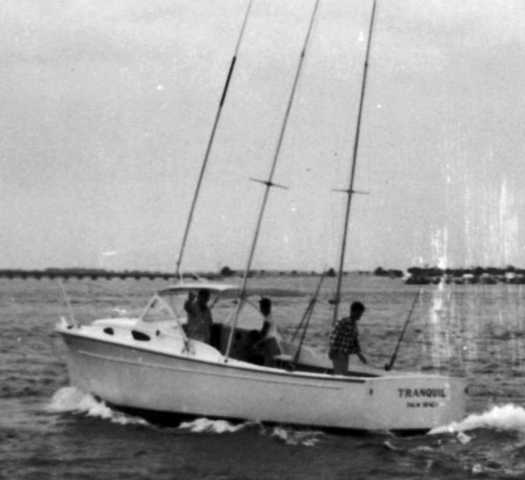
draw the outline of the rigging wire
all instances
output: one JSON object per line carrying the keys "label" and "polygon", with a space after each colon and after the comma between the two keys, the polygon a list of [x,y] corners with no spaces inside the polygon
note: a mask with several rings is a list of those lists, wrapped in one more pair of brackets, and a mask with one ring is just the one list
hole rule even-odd
{"label": "rigging wire", "polygon": [[298,331],[302,328],[300,340],[292,361],[292,368],[298,363],[302,347],[304,343],[309,326],[310,322],[321,288],[323,282],[327,272],[323,272],[320,278],[315,291],[309,303],[301,320],[300,325],[297,329],[292,339],[292,343],[295,339],[296,335]]}
{"label": "rigging wire", "polygon": [[74,313],[69,296],[68,295],[61,279],[58,279],[57,282],[59,286],[62,296],[62,297],[67,308],[71,323],[74,327],[78,327],[79,323],[75,317]]}
{"label": "rigging wire", "polygon": [[397,358],[398,351],[406,330],[409,323],[418,300],[421,294],[422,289],[420,288],[417,293],[413,301],[410,309],[404,324],[399,338],[392,356],[389,362],[384,367],[386,371],[391,370]]}

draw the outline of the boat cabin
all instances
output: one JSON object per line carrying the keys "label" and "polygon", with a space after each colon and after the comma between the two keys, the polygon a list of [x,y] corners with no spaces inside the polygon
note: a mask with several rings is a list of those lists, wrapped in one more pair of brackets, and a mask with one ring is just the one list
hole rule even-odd
{"label": "boat cabin", "polygon": [[[156,322],[175,322],[175,327],[186,331],[187,315],[184,305],[190,293],[197,295],[200,290],[206,290],[211,294],[207,305],[212,313],[213,321],[210,344],[222,354],[226,354],[227,345],[231,330],[231,323],[239,301],[240,288],[236,285],[210,282],[189,282],[170,286],[160,290],[151,298],[139,321],[149,324]],[[260,291],[250,291],[246,297],[233,338],[230,354],[230,358],[256,363],[262,363],[261,355],[256,353],[253,347],[260,339],[260,334],[263,324],[263,318],[258,309],[256,293],[260,295]],[[283,356],[288,352],[282,351]]]}

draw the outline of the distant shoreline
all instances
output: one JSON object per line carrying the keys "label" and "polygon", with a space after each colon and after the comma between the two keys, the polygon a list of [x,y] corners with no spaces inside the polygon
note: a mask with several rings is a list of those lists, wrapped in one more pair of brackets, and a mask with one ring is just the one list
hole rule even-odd
{"label": "distant shoreline", "polygon": [[[83,279],[87,278],[92,279],[148,279],[153,280],[158,279],[171,280],[175,280],[179,278],[174,272],[141,270],[111,270],[95,268],[47,268],[45,269],[0,269],[0,278],[15,279]],[[222,279],[232,277],[242,277],[243,272],[240,270],[232,270],[226,267],[218,272],[203,271],[193,272],[185,272],[182,276],[186,279],[206,278],[207,279]],[[251,270],[248,277],[320,276],[323,272],[292,270]],[[329,277],[335,277],[335,271],[331,269],[324,273]],[[357,271],[352,273],[367,275],[371,275],[372,271]],[[346,276],[350,272],[344,272]]]}
{"label": "distant shoreline", "polygon": [[[361,275],[370,275],[389,278],[404,278],[407,284],[429,284],[444,281],[448,283],[497,283],[501,282],[518,283],[525,279],[525,269],[511,266],[503,267],[477,267],[468,268],[410,267],[406,270],[377,268],[373,270],[344,271],[344,275],[354,274]],[[0,278],[11,279],[122,279],[154,279],[175,280],[179,278],[174,272],[143,270],[112,270],[97,268],[85,268],[70,267],[66,268],[22,269],[0,269]],[[275,270],[255,269],[250,271],[249,277],[292,277],[319,276],[324,272],[300,270]],[[193,278],[222,279],[232,277],[242,277],[243,270],[233,270],[226,266],[216,272],[205,271],[193,272],[184,272],[183,278]],[[335,277],[337,272],[331,267],[323,273],[328,277]]]}

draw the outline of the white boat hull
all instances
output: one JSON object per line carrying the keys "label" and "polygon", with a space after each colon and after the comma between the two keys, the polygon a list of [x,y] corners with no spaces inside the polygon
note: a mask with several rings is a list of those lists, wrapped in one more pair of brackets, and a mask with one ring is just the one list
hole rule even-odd
{"label": "white boat hull", "polygon": [[434,375],[414,374],[387,374],[377,377],[348,377],[288,371],[262,367],[235,361],[200,360],[188,354],[172,354],[136,345],[130,345],[80,334],[75,331],[60,330],[67,346],[67,361],[71,383],[113,405],[125,408],[152,412],[251,420],[340,429],[422,431],[463,419],[465,407],[464,383],[462,379]]}

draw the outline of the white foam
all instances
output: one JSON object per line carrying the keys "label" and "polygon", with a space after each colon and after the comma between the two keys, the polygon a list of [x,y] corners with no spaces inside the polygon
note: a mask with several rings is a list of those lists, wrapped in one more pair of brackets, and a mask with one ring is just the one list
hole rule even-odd
{"label": "white foam", "polygon": [[91,417],[96,417],[109,420],[122,425],[132,424],[145,425],[149,424],[144,419],[127,415],[113,410],[103,402],[96,400],[93,396],[71,386],[67,386],[59,389],[53,396],[46,409],[50,412],[55,413],[82,413]]}
{"label": "white foam", "polygon": [[215,433],[219,434],[226,433],[233,433],[238,431],[248,425],[248,423],[234,424],[224,420],[213,420],[206,418],[198,418],[189,422],[184,422],[179,425],[180,429],[188,430],[195,433]]}
{"label": "white foam", "polygon": [[468,416],[463,420],[459,422],[453,422],[448,425],[435,428],[429,434],[450,433],[457,433],[482,428],[506,431],[525,431],[525,408],[512,404],[505,405],[492,407],[489,411],[479,414],[472,414]]}
{"label": "white foam", "polygon": [[459,432],[457,435],[457,438],[460,443],[464,445],[468,443],[472,440],[472,437],[469,436],[463,432]]}
{"label": "white foam", "polygon": [[475,474],[479,474],[483,473],[484,469],[482,465],[478,463],[477,463],[472,466],[472,473]]}
{"label": "white foam", "polygon": [[390,450],[395,451],[400,451],[401,449],[393,444],[390,440],[388,440],[384,442],[384,446]]}
{"label": "white foam", "polygon": [[273,428],[273,430],[270,435],[279,439],[283,441],[288,445],[298,445],[311,447],[316,445],[320,440],[320,436],[322,436],[324,432],[317,431],[289,429],[279,426]]}

